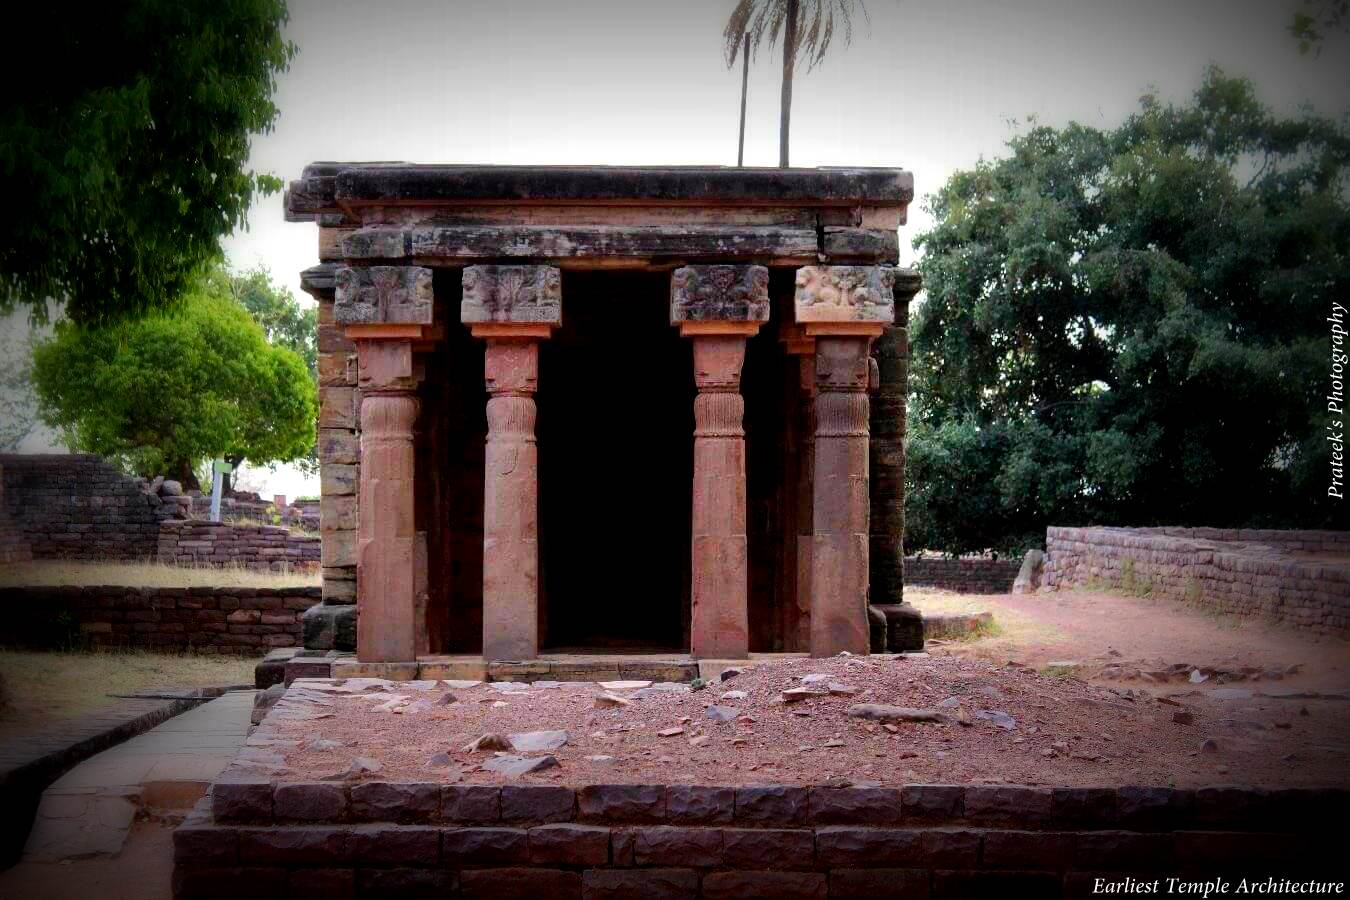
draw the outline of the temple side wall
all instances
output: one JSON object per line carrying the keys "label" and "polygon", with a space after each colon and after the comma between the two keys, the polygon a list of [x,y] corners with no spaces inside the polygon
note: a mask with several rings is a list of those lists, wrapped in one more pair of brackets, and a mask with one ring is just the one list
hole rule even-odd
{"label": "temple side wall", "polygon": [[1324,634],[1350,637],[1350,532],[1142,528],[1052,528],[1047,529],[1047,549],[1042,583],[1047,590],[1102,586],[1185,602],[1207,610],[1243,616],[1263,617],[1279,623]]}
{"label": "temple side wall", "polygon": [[904,577],[907,586],[934,588],[972,594],[1002,594],[1010,592],[1021,565],[1020,560],[966,559],[951,559],[939,557],[905,557],[904,562]]}

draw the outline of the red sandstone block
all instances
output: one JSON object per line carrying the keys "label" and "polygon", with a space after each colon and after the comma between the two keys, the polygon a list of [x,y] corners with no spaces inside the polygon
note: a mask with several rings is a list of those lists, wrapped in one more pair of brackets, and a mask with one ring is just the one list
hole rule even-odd
{"label": "red sandstone block", "polygon": [[907,869],[886,868],[882,869],[834,869],[829,874],[829,897],[845,900],[926,900],[930,895],[930,875],[926,869]]}
{"label": "red sandstone block", "polygon": [[436,820],[439,813],[441,787],[436,784],[421,782],[377,782],[358,783],[351,788],[351,814],[354,821],[375,822],[427,822]]}
{"label": "red sandstone block", "polygon": [[340,828],[308,826],[291,828],[277,827],[241,830],[239,837],[240,861],[248,865],[271,864],[290,866],[301,865],[340,865],[350,860],[349,832]]}
{"label": "red sandstone block", "polygon": [[291,870],[287,900],[352,900],[356,895],[355,871],[349,868],[343,869],[317,868],[313,869]]}
{"label": "red sandstone block", "polygon": [[570,821],[574,816],[575,796],[573,789],[562,787],[534,785],[508,785],[501,788],[501,816],[504,821],[547,823],[551,822]]}
{"label": "red sandstone block", "polygon": [[577,791],[578,813],[581,818],[600,821],[624,822],[661,821],[665,810],[665,791],[661,785],[606,785],[585,785]]}
{"label": "red sandstone block", "polygon": [[435,828],[416,826],[378,826],[365,825],[353,827],[349,840],[351,858],[359,865],[382,865],[434,867],[438,864],[441,835]]}
{"label": "red sandstone block", "polygon": [[571,900],[580,900],[582,889],[582,878],[580,873],[555,869],[519,868],[464,870],[460,876],[460,891],[465,900]]}
{"label": "red sandstone block", "polygon": [[706,868],[721,865],[723,857],[722,831],[714,828],[693,828],[670,826],[656,826],[635,829],[634,861],[638,866],[655,865],[682,865]]}
{"label": "red sandstone block", "polygon": [[632,866],[636,865],[635,859],[636,833],[633,829],[614,829],[611,835],[611,865],[616,866]]}
{"label": "red sandstone block", "polygon": [[1117,789],[1117,817],[1121,826],[1133,830],[1152,830],[1169,831],[1185,825],[1194,792],[1163,787],[1126,786]]}
{"label": "red sandstone block", "polygon": [[215,782],[211,789],[213,817],[220,822],[231,822],[269,824],[273,821],[273,789],[271,784],[263,779],[225,778]]}
{"label": "red sandstone block", "polygon": [[582,900],[693,900],[699,895],[699,876],[697,871],[690,869],[651,869],[633,870],[611,869],[591,869],[583,872]]}
{"label": "red sandstone block", "polygon": [[361,869],[357,871],[357,895],[364,900],[442,900],[453,895],[457,880],[457,874],[448,870],[435,869],[393,868],[389,869]]}
{"label": "red sandstone block", "polygon": [[742,823],[755,823],[779,826],[805,823],[808,809],[808,793],[807,788],[781,785],[752,785],[736,788],[735,793],[735,821]]}
{"label": "red sandstone block", "polygon": [[602,827],[566,823],[539,826],[529,830],[529,851],[531,864],[548,863],[572,865],[606,865],[609,861],[610,829]]}
{"label": "red sandstone block", "polygon": [[1170,868],[1172,861],[1173,840],[1171,835],[1117,831],[1080,832],[1075,841],[1074,864],[1075,868],[1157,870]]}
{"label": "red sandstone block", "polygon": [[964,807],[965,787],[960,785],[908,785],[901,788],[902,802],[902,813],[905,819],[915,819],[925,821],[954,821],[964,817]]}
{"label": "red sandstone block", "polygon": [[760,829],[729,829],[722,830],[725,865],[730,867],[752,869],[783,869],[810,868],[814,862],[814,833],[808,830]]}
{"label": "red sandstone block", "polygon": [[981,833],[973,830],[947,829],[926,829],[921,832],[920,845],[924,864],[934,866],[959,867],[963,868],[975,866],[979,857],[981,844]]}
{"label": "red sandstone block", "polygon": [[989,831],[984,834],[981,860],[984,866],[992,868],[1021,868],[1032,867],[1059,871],[1068,868],[1074,857],[1074,835],[1069,833],[1015,831]]}
{"label": "red sandstone block", "polygon": [[1063,825],[1075,825],[1089,827],[1108,827],[1115,823],[1117,815],[1116,804],[1116,790],[1108,788],[1057,788],[1052,790],[1052,806],[1055,823]]}
{"label": "red sandstone block", "polygon": [[735,793],[734,788],[697,785],[670,785],[665,788],[665,821],[674,824],[720,824],[733,822],[735,810]]}
{"label": "red sandstone block", "polygon": [[239,831],[233,828],[202,824],[185,823],[173,832],[174,864],[194,866],[229,866],[239,864]]}
{"label": "red sandstone block", "polygon": [[827,896],[827,880],[825,874],[816,872],[746,871],[733,871],[713,872],[705,875],[702,882],[702,896],[707,900],[824,900]]}
{"label": "red sandstone block", "polygon": [[288,873],[286,869],[277,867],[218,867],[204,868],[188,866],[175,866],[173,877],[173,895],[176,900],[237,900],[241,897],[260,898],[285,897],[288,887]]}
{"label": "red sandstone block", "polygon": [[488,823],[500,821],[501,816],[501,787],[486,785],[449,785],[443,787],[441,793],[441,820],[446,822],[465,823]]}
{"label": "red sandstone block", "polygon": [[276,785],[273,798],[274,813],[278,821],[331,822],[343,821],[347,817],[349,807],[346,791],[343,785],[325,782],[303,782]]}
{"label": "red sandstone block", "polygon": [[453,866],[463,864],[470,865],[528,863],[530,854],[528,833],[525,829],[494,827],[461,827],[457,828],[446,828],[441,831],[441,857],[445,865]]}
{"label": "red sandstone block", "polygon": [[996,823],[1009,823],[1022,826],[1044,823],[1052,817],[1053,796],[1051,789],[1024,786],[984,785],[970,785],[965,790],[965,817],[973,821]]}
{"label": "red sandstone block", "polygon": [[809,789],[808,820],[814,824],[857,824],[878,825],[893,824],[901,820],[902,790],[893,788],[813,787]]}
{"label": "red sandstone block", "polygon": [[816,863],[824,867],[839,868],[917,864],[926,864],[922,846],[923,831],[915,829],[878,829],[847,826],[828,826],[816,830]]}
{"label": "red sandstone block", "polygon": [[1062,880],[1058,874],[1050,872],[1038,872],[935,870],[933,876],[931,897],[935,900],[984,900],[991,897],[1005,897],[1052,898],[1061,896]]}

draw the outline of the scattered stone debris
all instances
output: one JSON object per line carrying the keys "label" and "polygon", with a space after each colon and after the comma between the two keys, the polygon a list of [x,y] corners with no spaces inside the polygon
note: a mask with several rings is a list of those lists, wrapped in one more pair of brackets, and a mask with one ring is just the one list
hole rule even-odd
{"label": "scattered stone debris", "polygon": [[359,756],[353,759],[346,770],[324,777],[324,780],[336,781],[354,779],[378,773],[382,767],[380,762],[369,757]]}
{"label": "scattered stone debris", "polygon": [[685,728],[677,726],[660,730],[656,733],[661,737],[672,737],[685,733]]}
{"label": "scattered stone debris", "polygon": [[1194,715],[1189,711],[1183,710],[1179,710],[1173,713],[1172,721],[1177,724],[1187,726],[1194,724],[1195,719]]}
{"label": "scattered stone debris", "polygon": [[719,680],[723,682],[727,681],[743,673],[744,669],[736,667],[729,667],[722,670]]}
{"label": "scattered stone debris", "polygon": [[623,707],[632,705],[632,701],[624,697],[608,692],[595,695],[594,700],[594,706],[597,708],[612,708]]}
{"label": "scattered stone debris", "polygon": [[447,691],[436,701],[437,705],[445,706],[457,702],[457,697],[451,692]]}
{"label": "scattered stone debris", "polygon": [[747,699],[748,695],[745,691],[733,690],[724,692],[720,696],[719,700],[729,700],[734,701]]}
{"label": "scattered stone debris", "polygon": [[809,699],[828,695],[828,691],[819,690],[804,688],[794,688],[781,691],[781,698],[784,703],[794,703]]}
{"label": "scattered stone debris", "polygon": [[528,732],[514,733],[509,736],[510,745],[517,751],[527,752],[557,749],[567,744],[568,740],[567,732],[562,730],[544,730]]}
{"label": "scattered stone debris", "polygon": [[977,718],[988,721],[997,726],[1008,730],[1012,730],[1016,728],[1016,722],[1014,718],[1006,712],[994,710],[978,710],[973,714]]}
{"label": "scattered stone debris", "polygon": [[838,682],[828,682],[828,693],[835,696],[854,696],[860,693],[860,689],[856,687]]}
{"label": "scattered stone debris", "polygon": [[714,722],[720,724],[731,722],[740,714],[740,710],[732,707],[717,705],[713,705],[706,708],[705,715]]}
{"label": "scattered stone debris", "polygon": [[951,721],[950,716],[938,710],[895,706],[880,704],[856,704],[849,708],[848,715],[852,717],[892,723],[900,722],[945,723]]}
{"label": "scattered stone debris", "polygon": [[482,768],[486,770],[496,772],[511,778],[516,778],[555,767],[559,765],[557,760],[552,754],[539,757],[523,757],[512,755],[495,756],[483,763]]}
{"label": "scattered stone debris", "polygon": [[515,749],[510,740],[501,734],[493,733],[485,733],[463,748],[463,752],[469,753],[483,751],[511,751]]}
{"label": "scattered stone debris", "polygon": [[1218,742],[1211,738],[1206,738],[1201,743],[1199,748],[1202,753],[1213,754],[1218,752],[1219,748]]}
{"label": "scattered stone debris", "polygon": [[653,684],[648,680],[622,680],[618,681],[607,681],[598,683],[598,687],[606,691],[631,690],[637,690],[649,687]]}

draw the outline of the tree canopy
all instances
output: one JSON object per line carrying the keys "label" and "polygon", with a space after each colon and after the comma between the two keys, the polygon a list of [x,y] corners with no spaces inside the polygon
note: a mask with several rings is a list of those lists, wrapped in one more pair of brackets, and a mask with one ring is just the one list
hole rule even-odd
{"label": "tree canopy", "polygon": [[1010,156],[955,174],[928,203],[937,224],[917,239],[928,298],[912,314],[911,420],[907,546],[957,552],[1038,544],[1048,524],[1190,525],[1314,527],[1332,522],[1339,509],[1326,496],[1330,457],[1325,438],[1332,304],[1350,296],[1350,207],[1346,196],[1350,135],[1334,122],[1314,117],[1280,119],[1259,103],[1250,84],[1211,68],[1190,105],[1176,106],[1145,95],[1140,110],[1116,129],[1035,127],[1009,141]]}
{"label": "tree canopy", "polygon": [[119,459],[140,475],[168,473],[194,484],[193,466],[203,459],[221,456],[261,464],[298,459],[311,452],[315,439],[318,391],[303,359],[289,348],[268,344],[262,328],[232,295],[228,278],[203,277],[174,308],[96,327],[69,321],[59,322],[53,338],[35,347],[32,376],[44,421],[62,431],[71,448]]}
{"label": "tree canopy", "polygon": [[72,320],[91,323],[162,308],[181,295],[197,273],[219,256],[218,239],[242,224],[255,194],[277,191],[280,180],[246,169],[251,134],[269,131],[279,112],[272,100],[277,74],[286,69],[295,49],[280,33],[287,16],[285,0],[217,0],[206,4],[176,0],[114,0],[73,10],[57,4],[31,8],[9,22],[11,43],[41,46],[45,57],[57,62],[36,72],[14,69],[0,104],[0,169],[6,185],[7,214],[0,220],[0,312],[27,303],[33,319],[44,320],[47,299],[61,301]]}

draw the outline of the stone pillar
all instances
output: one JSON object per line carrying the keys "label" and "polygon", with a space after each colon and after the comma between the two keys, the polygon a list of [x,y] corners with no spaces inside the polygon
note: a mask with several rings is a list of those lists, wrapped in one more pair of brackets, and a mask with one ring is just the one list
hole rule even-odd
{"label": "stone pillar", "polygon": [[744,402],[739,389],[746,342],[769,317],[768,270],[761,266],[710,265],[680,267],[672,276],[671,322],[693,341],[695,380],[698,393],[695,399],[694,467],[692,500],[691,609],[691,655],[697,658],[745,659],[749,651],[748,594],[748,542],[746,524],[746,476],[743,422]]}
{"label": "stone pillar", "polygon": [[360,394],[360,458],[356,549],[358,612],[356,634],[357,655],[360,662],[412,662],[416,657],[420,631],[426,626],[417,619],[419,574],[415,519],[414,432],[418,410],[416,390],[422,374],[414,356],[414,344],[423,339],[432,319],[431,270],[419,267],[340,267],[336,274],[335,319],[357,350],[357,382]]}
{"label": "stone pillar", "polygon": [[796,321],[815,342],[816,421],[813,484],[813,520],[810,653],[817,658],[845,651],[861,655],[869,652],[868,584],[869,578],[869,406],[870,344],[893,319],[893,270],[881,267],[815,266],[798,269],[794,310]]}
{"label": "stone pillar", "polygon": [[923,283],[916,270],[897,268],[894,289],[896,324],[886,326],[873,348],[873,357],[878,364],[879,386],[871,403],[870,426],[871,485],[870,596],[872,604],[894,604],[903,602],[905,467],[904,443],[906,431],[908,375],[908,305]]}
{"label": "stone pillar", "polygon": [[471,266],[465,270],[461,319],[477,337],[486,339],[485,381],[489,396],[487,407],[488,432],[485,459],[483,626],[483,656],[488,661],[530,660],[538,655],[539,575],[538,540],[538,451],[535,435],[539,345],[561,321],[559,269],[545,266]]}

